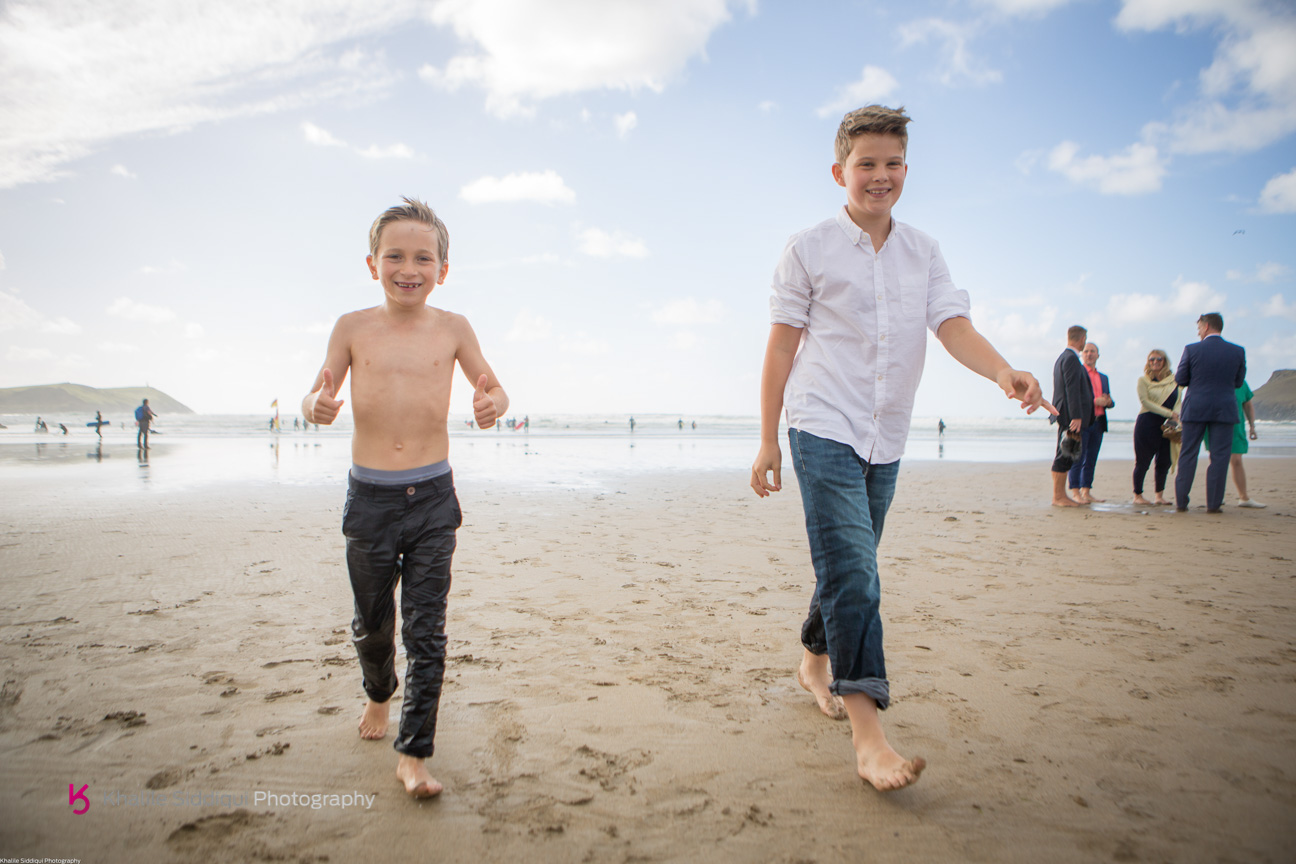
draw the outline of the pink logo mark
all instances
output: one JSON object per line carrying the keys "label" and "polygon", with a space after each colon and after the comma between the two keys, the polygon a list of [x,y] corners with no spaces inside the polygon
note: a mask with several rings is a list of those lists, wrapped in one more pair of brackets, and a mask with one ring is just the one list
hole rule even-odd
{"label": "pink logo mark", "polygon": [[[69,799],[69,805],[73,807],[74,814],[79,815],[83,815],[88,811],[90,804],[88,797],[85,794],[88,788],[88,784],[83,785],[79,790],[74,790],[74,784],[69,783],[68,789]],[[82,809],[76,809],[76,802],[79,800],[84,803]]]}

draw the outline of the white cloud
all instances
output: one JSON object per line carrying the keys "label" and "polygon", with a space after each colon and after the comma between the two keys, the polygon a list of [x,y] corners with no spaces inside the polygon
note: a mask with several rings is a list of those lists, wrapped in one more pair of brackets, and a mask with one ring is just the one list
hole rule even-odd
{"label": "white cloud", "polygon": [[778,106],[776,102],[769,100],[764,100],[757,105],[758,110],[766,114],[770,113],[775,110]]}
{"label": "white cloud", "polygon": [[1186,3],[1169,0],[1125,0],[1114,24],[1123,31],[1155,31],[1170,27],[1181,33],[1208,28],[1220,35],[1212,64],[1199,73],[1200,97],[1180,109],[1172,122],[1149,124],[1144,133],[1150,139],[1165,138],[1168,151],[1176,153],[1249,152],[1268,145],[1296,131],[1296,16],[1290,3],[1259,0],[1192,0]]}
{"label": "white cloud", "polygon": [[613,121],[618,137],[624,139],[637,125],[637,117],[634,111],[629,111],[623,114],[614,115]]}
{"label": "white cloud", "polygon": [[1282,294],[1274,294],[1264,305],[1261,309],[1261,314],[1266,317],[1278,317],[1296,320],[1296,304],[1288,304]]}
{"label": "white cloud", "polygon": [[938,80],[947,86],[966,84],[981,86],[1002,82],[1002,72],[990,68],[969,50],[969,44],[980,28],[980,23],[962,23],[936,18],[928,18],[911,22],[900,27],[899,31],[901,48],[933,41],[941,43],[942,55],[938,68]]}
{"label": "white cloud", "polygon": [[439,69],[427,64],[418,71],[424,81],[452,91],[468,85],[485,90],[487,111],[501,117],[534,115],[533,101],[591,90],[660,91],[679,75],[691,57],[703,55],[710,33],[731,19],[730,6],[744,6],[754,12],[754,0],[620,0],[616,2],[574,3],[570,0],[440,0],[430,14],[435,24],[450,27],[467,48]]}
{"label": "white cloud", "polygon": [[4,270],[6,266],[5,258],[2,252],[0,252],[0,270]]}
{"label": "white cloud", "polygon": [[130,343],[112,342],[99,342],[96,347],[98,351],[108,354],[134,354],[139,353],[141,349],[139,345]]}
{"label": "white cloud", "polygon": [[1142,194],[1159,190],[1166,171],[1164,159],[1159,155],[1156,147],[1143,143],[1131,144],[1124,152],[1108,157],[1094,156],[1078,157],[1079,145],[1068,140],[1056,145],[1048,157],[1048,168],[1062,174],[1075,183],[1095,187],[1103,194],[1132,195]]}
{"label": "white cloud", "polygon": [[553,330],[551,322],[543,317],[532,312],[528,309],[522,309],[516,315],[512,326],[505,338],[509,342],[532,342],[547,341],[550,337]]}
{"label": "white cloud", "polygon": [[826,117],[847,112],[866,105],[883,102],[889,98],[899,85],[892,75],[880,67],[870,65],[865,66],[858,81],[840,88],[832,101],[820,107],[817,111],[818,116]]}
{"label": "white cloud", "polygon": [[546,252],[538,255],[526,256],[521,259],[523,264],[560,264],[562,259],[556,253]]}
{"label": "white cloud", "polygon": [[583,332],[579,332],[573,336],[565,337],[558,340],[559,349],[563,352],[583,356],[592,356],[603,355],[611,353],[611,345],[607,340],[589,336]]}
{"label": "white cloud", "polygon": [[133,180],[139,177],[121,164],[115,164],[109,171],[114,175]]}
{"label": "white cloud", "polygon": [[288,334],[294,334],[325,335],[331,333],[333,326],[333,322],[327,321],[318,321],[299,325],[297,324],[285,325],[280,328],[281,332]]}
{"label": "white cloud", "polygon": [[347,147],[346,143],[322,128],[308,121],[304,121],[301,125],[306,140],[310,143],[319,146]]}
{"label": "white cloud", "polygon": [[165,323],[175,319],[176,314],[173,310],[137,302],[121,296],[106,310],[109,315],[133,321],[155,324]]}
{"label": "white cloud", "polygon": [[585,254],[595,257],[606,257],[621,256],[635,258],[647,258],[648,250],[642,240],[617,231],[610,234],[596,228],[588,228],[579,233],[579,250]]}
{"label": "white cloud", "polygon": [[697,334],[691,331],[679,331],[674,333],[668,345],[668,349],[674,351],[686,351],[696,346],[700,342]]}
{"label": "white cloud", "polygon": [[1290,369],[1296,366],[1296,334],[1273,336],[1255,351],[1273,367]]}
{"label": "white cloud", "polygon": [[530,201],[549,204],[558,203],[569,204],[575,202],[575,193],[565,183],[561,176],[551,169],[543,172],[528,172],[508,174],[502,178],[487,175],[462,187],[459,194],[459,198],[474,204]]}
{"label": "white cloud", "polygon": [[31,349],[18,346],[11,346],[6,354],[6,360],[10,362],[43,362],[55,359],[53,352],[45,348],[37,348]]}
{"label": "white cloud", "polygon": [[399,158],[412,158],[416,153],[408,146],[400,142],[384,147],[373,145],[363,149],[338,138],[326,130],[305,120],[301,125],[305,139],[309,143],[316,146],[344,148],[356,153],[362,157],[370,159]]}
{"label": "white cloud", "polygon": [[1285,278],[1292,272],[1290,268],[1277,262],[1271,261],[1258,265],[1254,274],[1247,274],[1237,270],[1230,270],[1226,272],[1226,277],[1233,281],[1240,281],[1252,283],[1257,282],[1269,284]]}
{"label": "white cloud", "polygon": [[150,0],[46,3],[38,0],[10,0],[0,18],[0,160],[0,189],[67,176],[69,165],[114,139],[151,132],[178,132],[200,124],[274,112],[384,89],[396,79],[380,54],[339,53],[335,45],[389,30],[399,23],[416,19],[423,4],[418,0],[391,0],[378,7],[360,0],[281,0],[230,0],[220,3],[176,3],[171,0]]}
{"label": "white cloud", "polygon": [[81,332],[82,327],[66,317],[51,319],[31,307],[15,295],[0,292],[0,332],[11,331],[35,332],[56,335],[73,335]]}
{"label": "white cloud", "polygon": [[184,330],[185,337],[189,339],[197,339],[202,338],[205,334],[205,329],[199,324],[190,322],[186,324]]}
{"label": "white cloud", "polygon": [[669,302],[661,308],[654,311],[651,316],[655,323],[682,326],[716,323],[723,319],[724,307],[719,300],[709,300],[701,303],[692,297]]}
{"label": "white cloud", "polygon": [[1173,284],[1173,291],[1167,295],[1158,295],[1137,293],[1112,295],[1108,300],[1106,320],[1113,325],[1136,324],[1158,321],[1168,317],[1188,315],[1194,316],[1223,306],[1225,297],[1211,289],[1207,283],[1186,281],[1180,276]]}
{"label": "white cloud", "polygon": [[1287,173],[1275,176],[1267,182],[1261,193],[1259,201],[1261,211],[1268,213],[1296,213],[1296,168]]}

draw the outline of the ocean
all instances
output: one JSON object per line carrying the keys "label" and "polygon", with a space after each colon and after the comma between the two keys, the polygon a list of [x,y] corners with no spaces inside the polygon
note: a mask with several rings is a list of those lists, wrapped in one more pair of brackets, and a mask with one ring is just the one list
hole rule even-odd
{"label": "ocean", "polygon": [[[0,480],[50,480],[50,488],[75,488],[88,495],[172,490],[224,484],[281,484],[341,486],[350,466],[350,415],[329,427],[270,429],[267,415],[174,415],[159,417],[148,454],[137,453],[132,415],[111,415],[102,440],[83,424],[90,418],[45,417],[50,433],[34,432],[35,415],[0,415]],[[649,472],[748,470],[759,443],[759,420],[753,416],[693,416],[636,414],[633,432],[627,415],[535,415],[524,428],[471,429],[466,415],[450,417],[451,459],[460,485],[470,482],[509,490],[604,489],[613,478]],[[1042,416],[999,419],[947,417],[945,435],[937,435],[938,417],[914,418],[904,460],[968,462],[1039,462],[1045,471],[1054,451],[1055,431]],[[1296,455],[1296,423],[1261,422],[1247,459]],[[1132,420],[1113,420],[1099,460],[1132,460]],[[68,433],[63,435],[57,423],[67,423]],[[1102,483],[1109,492],[1115,479]]]}

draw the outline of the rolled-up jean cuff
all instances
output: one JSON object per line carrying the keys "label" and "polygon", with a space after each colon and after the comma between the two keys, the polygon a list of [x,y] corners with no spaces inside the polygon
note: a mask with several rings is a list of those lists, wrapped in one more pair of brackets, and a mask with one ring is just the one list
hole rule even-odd
{"label": "rolled-up jean cuff", "polygon": [[889,706],[889,684],[885,679],[873,678],[867,678],[855,681],[834,680],[830,686],[830,692],[839,696],[858,694],[869,695],[875,702],[878,710],[886,710]]}

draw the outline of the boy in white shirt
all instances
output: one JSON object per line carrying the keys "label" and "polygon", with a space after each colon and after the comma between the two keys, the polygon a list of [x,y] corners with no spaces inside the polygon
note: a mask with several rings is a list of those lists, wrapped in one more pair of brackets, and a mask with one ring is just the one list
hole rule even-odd
{"label": "boy in white shirt", "polygon": [[752,470],[751,487],[761,498],[781,489],[780,415],[786,406],[790,452],[800,486],[817,585],[802,629],[803,657],[796,677],[829,717],[850,719],[858,775],[881,791],[897,789],[914,783],[926,764],[923,758],[906,759],[890,747],[877,714],[889,706],[889,691],[883,656],[876,549],[894,490],[925,355],[926,329],[931,329],[953,357],[973,371],[993,381],[1029,412],[1047,404],[1032,374],[1013,369],[970,323],[968,294],[954,286],[935,240],[890,215],[906,180],[907,117],[902,110],[873,105],[846,114],[837,133],[832,177],[846,190],[847,203],[834,217],[791,237],[774,274],[770,332],[761,383],[761,445]]}

